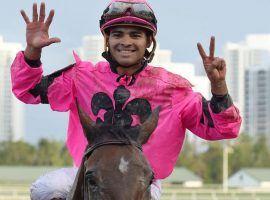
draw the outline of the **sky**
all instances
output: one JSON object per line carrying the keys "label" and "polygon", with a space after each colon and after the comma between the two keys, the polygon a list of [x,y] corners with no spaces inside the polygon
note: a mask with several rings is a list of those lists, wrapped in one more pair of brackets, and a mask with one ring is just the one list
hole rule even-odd
{"label": "sky", "polygon": [[[202,67],[196,44],[200,41],[207,51],[210,38],[213,34],[216,38],[216,55],[222,57],[223,55],[223,48],[226,42],[242,42],[247,34],[258,33],[270,33],[270,0],[205,0],[201,1],[197,0],[166,0],[148,0],[154,10],[158,20],[158,29],[157,40],[162,49],[169,49],[173,51],[172,59],[176,62],[189,62],[195,64],[196,67]],[[50,9],[55,9],[55,17],[50,30],[50,36],[61,38],[62,42],[43,49],[42,60],[44,67],[44,73],[47,74],[64,67],[68,65],[72,62],[69,56],[72,50],[80,46],[82,37],[86,35],[91,35],[100,34],[99,29],[99,18],[109,1],[105,0],[44,0],[47,7],[47,14]],[[25,117],[25,138],[27,142],[35,143],[42,137],[47,137],[53,139],[65,139],[68,120],[68,113],[59,113],[51,111],[48,105],[27,105]],[[31,17],[32,3],[37,2],[38,4],[42,1],[24,0],[1,0],[0,13],[0,33],[6,42],[18,42],[25,45],[25,24],[20,14],[20,10],[24,9]]]}

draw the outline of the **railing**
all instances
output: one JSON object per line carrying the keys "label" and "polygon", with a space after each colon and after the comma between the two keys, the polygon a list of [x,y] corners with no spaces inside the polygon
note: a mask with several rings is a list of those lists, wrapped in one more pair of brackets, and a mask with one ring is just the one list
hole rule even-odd
{"label": "railing", "polygon": [[[223,192],[222,188],[215,186],[199,188],[185,188],[174,185],[162,185],[162,196],[161,200],[270,200],[270,189],[266,190],[253,190],[233,189],[229,189],[228,192]],[[29,195],[29,184],[0,184],[0,200],[30,200]]]}
{"label": "railing", "polygon": [[29,193],[29,184],[0,184],[0,200],[30,200]]}
{"label": "railing", "polygon": [[254,190],[248,189],[250,190],[238,189],[230,189],[226,192],[223,191],[221,187],[219,187],[216,185],[211,187],[207,186],[202,188],[185,188],[174,185],[163,185],[162,192],[162,196],[161,200],[270,200],[270,189],[258,189]]}

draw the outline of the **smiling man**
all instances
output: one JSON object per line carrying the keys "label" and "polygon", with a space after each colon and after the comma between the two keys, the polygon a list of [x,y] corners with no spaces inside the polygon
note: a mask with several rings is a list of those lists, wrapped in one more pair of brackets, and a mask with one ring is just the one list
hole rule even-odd
{"label": "smiling man", "polygon": [[[78,56],[74,53],[75,63],[48,76],[44,76],[40,59],[43,48],[54,43],[60,42],[60,38],[50,38],[48,33],[50,25],[53,19],[54,11],[50,10],[49,17],[45,20],[45,4],[41,3],[39,16],[37,10],[37,5],[33,4],[33,18],[31,22],[25,12],[20,11],[27,25],[26,37],[27,46],[24,52],[19,52],[14,61],[11,68],[13,91],[17,98],[26,103],[31,104],[45,103],[50,105],[53,111],[69,111],[70,117],[67,138],[67,146],[76,166],[80,165],[87,142],[81,126],[76,105],[76,99],[82,108],[96,124],[108,124],[128,130],[132,130],[147,119],[155,108],[160,107],[158,123],[148,141],[143,147],[143,151],[151,166],[155,176],[151,188],[152,199],[160,199],[161,188],[159,179],[163,179],[170,175],[176,163],[184,141],[186,128],[205,140],[217,140],[234,138],[238,136],[241,120],[238,109],[234,106],[227,89],[225,78],[226,74],[226,65],[224,60],[214,56],[215,46],[215,37],[211,38],[209,55],[206,54],[201,44],[198,42],[198,49],[203,61],[206,73],[210,81],[213,96],[209,102],[200,94],[193,91],[190,83],[182,77],[171,73],[162,68],[153,67],[149,64],[153,59],[156,45],[155,36],[157,32],[157,22],[154,12],[145,0],[113,0],[103,12],[100,22],[100,29],[104,37],[104,45],[105,49],[103,56],[108,62],[100,62],[95,65],[89,62],[81,61]],[[76,168],[68,170],[59,170],[39,178],[33,185],[31,189],[31,199],[35,200],[52,199],[65,199],[75,177]]]}
{"label": "smiling man", "polygon": [[144,29],[139,27],[129,26],[123,26],[119,25],[108,30],[105,34],[105,40],[108,46],[112,59],[119,62],[120,66],[117,69],[118,74],[122,74],[131,75],[135,72],[141,68],[143,62],[146,48],[149,48],[152,42],[152,37],[149,31],[148,32]]}

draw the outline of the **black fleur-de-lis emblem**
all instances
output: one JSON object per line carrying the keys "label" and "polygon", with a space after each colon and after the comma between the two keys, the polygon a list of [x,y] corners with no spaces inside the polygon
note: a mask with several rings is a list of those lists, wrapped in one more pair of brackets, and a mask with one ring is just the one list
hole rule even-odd
{"label": "black fleur-de-lis emblem", "polygon": [[151,113],[151,106],[149,102],[145,99],[138,98],[134,99],[127,103],[125,107],[124,106],[127,101],[130,97],[130,91],[123,86],[119,86],[114,92],[113,96],[115,104],[115,108],[113,105],[113,102],[107,94],[102,92],[96,93],[93,97],[91,102],[91,106],[93,114],[97,116],[100,110],[103,109],[106,111],[104,115],[104,122],[99,116],[95,122],[98,124],[109,124],[124,127],[126,128],[131,127],[132,121],[133,123],[132,115],[137,115],[142,123],[148,118]]}

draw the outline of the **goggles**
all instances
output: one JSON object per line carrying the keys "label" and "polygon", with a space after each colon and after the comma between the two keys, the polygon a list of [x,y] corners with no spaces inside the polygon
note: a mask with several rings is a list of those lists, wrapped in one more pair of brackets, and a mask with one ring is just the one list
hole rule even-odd
{"label": "goggles", "polygon": [[100,22],[101,25],[110,20],[123,16],[125,16],[126,12],[131,12],[131,15],[145,20],[156,26],[157,21],[152,9],[149,7],[144,3],[136,3],[118,2],[113,2],[113,3],[109,5],[107,9],[105,10],[103,14],[102,19]]}

